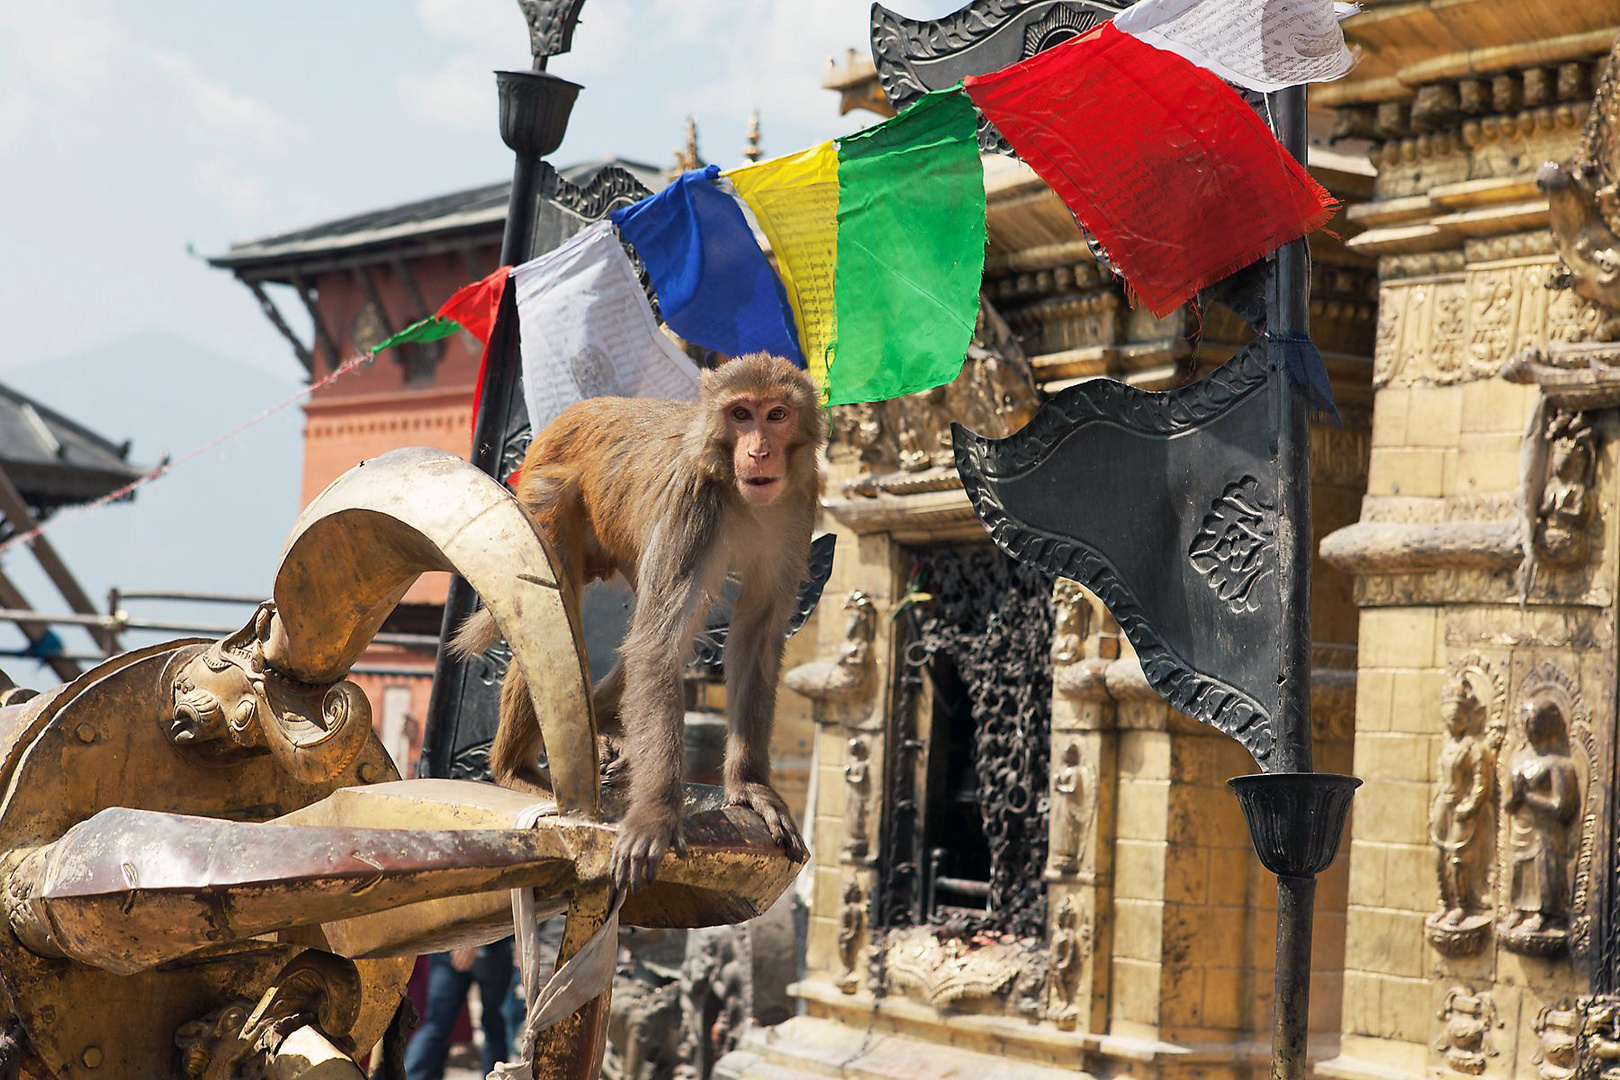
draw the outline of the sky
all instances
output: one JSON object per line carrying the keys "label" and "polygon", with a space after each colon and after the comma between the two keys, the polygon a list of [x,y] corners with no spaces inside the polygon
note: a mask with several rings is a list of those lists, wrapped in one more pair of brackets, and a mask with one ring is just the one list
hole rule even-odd
{"label": "sky", "polygon": [[[284,0],[269,5],[165,0],[0,0],[0,173],[8,207],[0,232],[7,257],[1,265],[0,315],[8,326],[45,329],[0,357],[0,369],[95,347],[144,329],[178,330],[245,363],[282,371],[295,361],[245,289],[201,260],[236,241],[510,177],[512,160],[496,129],[495,67],[528,67],[527,32],[516,0]],[[585,85],[556,164],[609,155],[668,165],[688,114],[695,116],[705,157],[727,165],[740,160],[750,110],[760,109],[766,154],[786,153],[871,122],[870,113],[838,116],[836,95],[819,87],[827,59],[867,45],[868,0],[586,0],[571,54],[553,59],[550,70]],[[936,16],[957,5],[940,0],[910,0],[902,14]],[[101,284],[88,314],[82,286],[88,268]]]}
{"label": "sky", "polygon": [[[0,0],[0,251],[0,320],[11,332],[0,358],[0,378],[118,441],[134,434],[133,461],[181,455],[298,390],[304,375],[293,354],[240,283],[203,261],[238,241],[511,177],[512,157],[499,139],[493,69],[529,67],[527,29],[515,0],[284,0],[271,4],[163,0]],[[875,121],[868,112],[839,117],[837,96],[819,85],[828,61],[867,44],[869,0],[586,0],[571,54],[552,59],[549,70],[584,85],[556,165],[612,155],[667,167],[692,114],[705,158],[725,165],[740,161],[750,112],[759,109],[766,155],[788,153]],[[201,589],[263,595],[284,533],[298,514],[299,416],[295,408],[144,490],[137,498],[64,523],[51,534],[93,598],[112,585]],[[41,610],[65,610],[19,552],[0,559]],[[930,18],[955,9],[956,0],[895,0],[901,14]],[[307,340],[307,318],[290,302],[283,310]],[[215,613],[208,621],[240,620],[241,612]]]}

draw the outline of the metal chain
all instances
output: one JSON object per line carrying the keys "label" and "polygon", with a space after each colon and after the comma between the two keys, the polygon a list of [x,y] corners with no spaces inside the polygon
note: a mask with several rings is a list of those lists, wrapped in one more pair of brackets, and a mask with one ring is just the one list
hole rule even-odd
{"label": "metal chain", "polygon": [[[917,687],[907,681],[921,674],[936,656],[951,659],[966,686],[974,729],[973,763],[979,792],[981,821],[990,852],[990,895],[983,928],[1037,938],[1045,935],[1046,898],[1043,873],[1047,852],[1047,795],[1052,683],[1049,657],[1052,634],[1051,579],[990,549],[928,551],[917,556],[914,581],[933,598],[914,620],[915,636],[904,652],[899,719],[909,725]],[[903,888],[908,908],[916,911],[914,852]],[[890,781],[905,779],[914,772],[910,760],[900,760]],[[896,914],[900,898],[886,888],[888,915]],[[896,746],[909,746],[908,733],[897,732]]]}

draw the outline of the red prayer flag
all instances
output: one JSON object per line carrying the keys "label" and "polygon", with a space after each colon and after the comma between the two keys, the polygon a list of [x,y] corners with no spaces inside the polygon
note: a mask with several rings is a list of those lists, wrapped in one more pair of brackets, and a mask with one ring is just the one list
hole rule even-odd
{"label": "red prayer flag", "polygon": [[1160,318],[1237,269],[1326,224],[1338,204],[1281,145],[1266,124],[1235,91],[1210,72],[1120,31],[1109,21],[1085,35],[995,73],[964,79],[966,92],[1022,158],[1055,190],[1116,264],[1134,295]]}
{"label": "red prayer flag", "polygon": [[501,266],[484,278],[459,288],[437,311],[438,318],[453,321],[486,345],[489,340],[504,289],[512,268],[508,266]]}
{"label": "red prayer flag", "polygon": [[456,291],[441,307],[437,313],[439,317],[454,321],[484,344],[474,388],[472,427],[475,431],[488,361],[489,343],[512,268],[508,265],[499,267],[484,278],[469,284]]}

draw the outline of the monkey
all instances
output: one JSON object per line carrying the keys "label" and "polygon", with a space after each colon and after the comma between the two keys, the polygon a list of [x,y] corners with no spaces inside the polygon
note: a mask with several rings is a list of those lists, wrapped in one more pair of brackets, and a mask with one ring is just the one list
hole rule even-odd
{"label": "monkey", "polygon": [[[622,890],[649,883],[665,851],[685,853],[679,820],[683,789],[684,714],[683,669],[694,635],[729,573],[741,580],[724,651],[728,720],[723,777],[726,803],[754,810],[785,854],[799,862],[809,855],[789,809],[770,783],[769,746],[785,631],[805,572],[821,483],[817,455],[826,433],[817,389],[805,372],[783,358],[755,352],[702,371],[699,399],[695,403],[602,397],[575,403],[546,425],[529,446],[515,479],[515,494],[557,554],[562,587],[576,608],[586,583],[622,573],[636,595],[630,623],[617,663],[593,693],[593,709],[606,736],[622,735],[629,797],[611,856],[612,876]],[[550,794],[535,761],[543,748],[539,724],[519,668],[511,664],[504,678],[490,766],[499,784]],[[487,608],[468,618],[451,644],[462,657],[483,653],[499,636]]]}

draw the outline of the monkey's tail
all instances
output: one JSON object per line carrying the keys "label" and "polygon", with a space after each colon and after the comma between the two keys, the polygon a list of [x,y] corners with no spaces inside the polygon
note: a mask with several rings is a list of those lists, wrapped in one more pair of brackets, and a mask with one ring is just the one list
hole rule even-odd
{"label": "monkey's tail", "polygon": [[484,653],[499,640],[500,633],[493,616],[486,607],[467,617],[451,639],[449,648],[460,659],[471,659]]}

